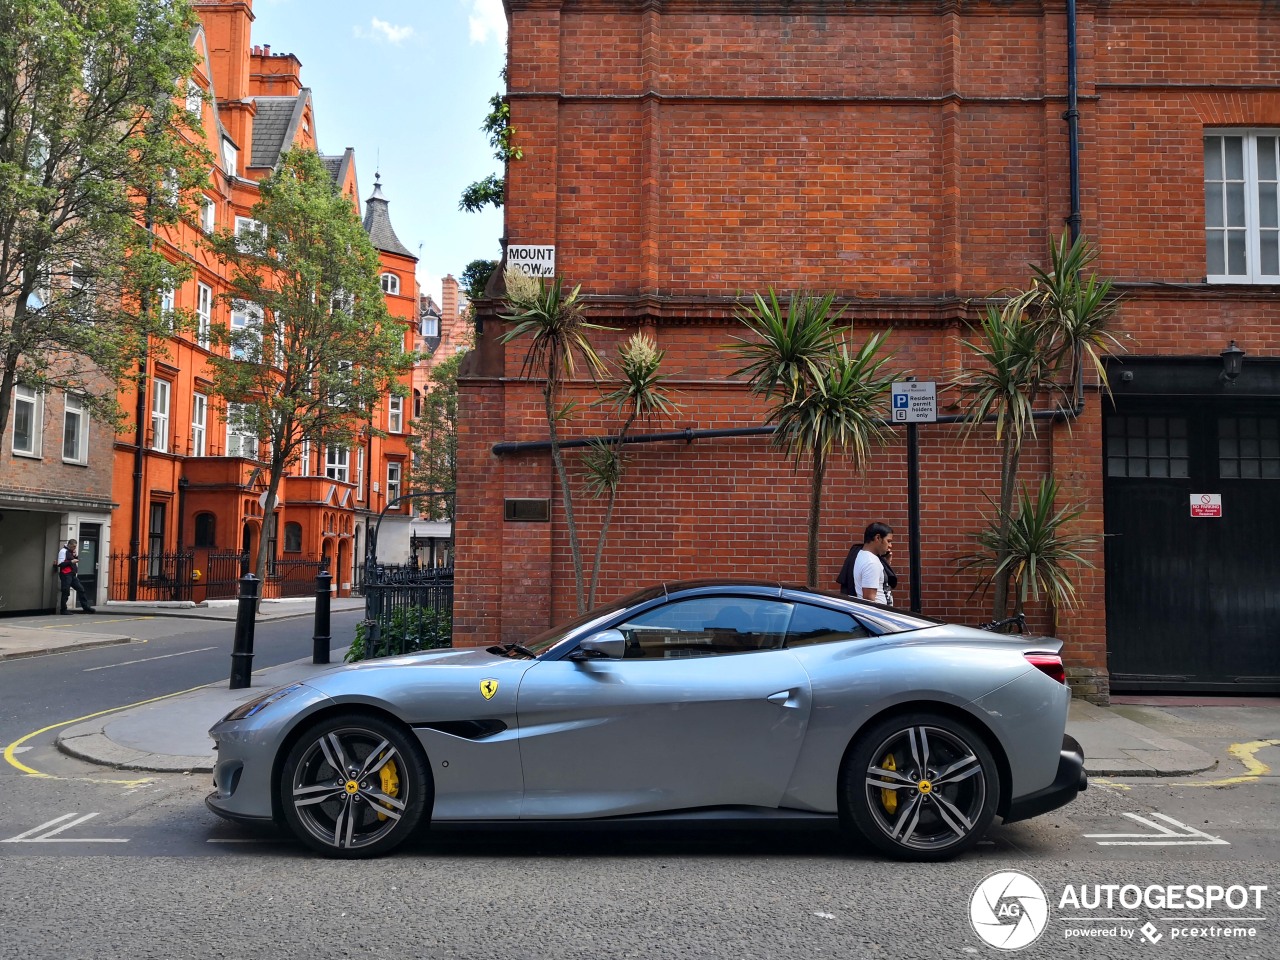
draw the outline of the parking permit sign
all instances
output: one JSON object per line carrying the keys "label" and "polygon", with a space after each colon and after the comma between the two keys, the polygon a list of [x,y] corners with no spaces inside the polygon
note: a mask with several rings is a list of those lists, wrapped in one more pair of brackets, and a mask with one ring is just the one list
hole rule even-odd
{"label": "parking permit sign", "polygon": [[937,421],[937,406],[936,383],[931,381],[902,381],[891,383],[892,422],[897,423],[932,423]]}

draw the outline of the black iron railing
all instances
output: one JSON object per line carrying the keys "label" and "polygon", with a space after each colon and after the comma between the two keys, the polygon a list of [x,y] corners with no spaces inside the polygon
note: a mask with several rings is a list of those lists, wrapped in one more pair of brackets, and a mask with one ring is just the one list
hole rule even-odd
{"label": "black iron railing", "polygon": [[202,582],[206,589],[206,599],[233,599],[238,596],[239,578],[249,569],[249,557],[247,553],[210,550],[205,558]]}
{"label": "black iron railing", "polygon": [[138,581],[136,600],[153,602],[168,601],[187,601],[192,600],[194,557],[190,552],[174,553],[112,554],[109,558],[110,574],[108,596],[110,600],[121,601],[129,599],[129,583],[132,564],[137,561]]}
{"label": "black iron railing", "polygon": [[320,571],[322,561],[313,557],[269,560],[267,574],[263,586],[263,597],[274,599],[292,597],[314,596],[316,588],[316,577]]}

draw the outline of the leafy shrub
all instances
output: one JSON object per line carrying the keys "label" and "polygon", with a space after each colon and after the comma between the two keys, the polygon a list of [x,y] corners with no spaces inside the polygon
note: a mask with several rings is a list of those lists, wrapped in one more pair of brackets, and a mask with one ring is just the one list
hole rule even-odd
{"label": "leafy shrub", "polygon": [[449,610],[420,606],[408,606],[394,609],[382,624],[380,636],[376,646],[368,643],[369,621],[362,621],[357,624],[354,640],[343,659],[348,662],[451,646],[452,631],[451,616]]}

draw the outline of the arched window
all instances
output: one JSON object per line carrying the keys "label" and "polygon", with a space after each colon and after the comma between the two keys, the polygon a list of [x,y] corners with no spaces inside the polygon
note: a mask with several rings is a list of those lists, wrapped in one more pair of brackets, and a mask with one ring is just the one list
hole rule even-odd
{"label": "arched window", "polygon": [[380,280],[382,289],[385,294],[392,295],[398,295],[400,291],[400,281],[397,275],[388,272],[381,274]]}
{"label": "arched window", "polygon": [[216,518],[213,513],[202,512],[195,515],[195,522],[194,545],[198,547],[216,547]]}
{"label": "arched window", "polygon": [[302,528],[300,523],[294,522],[286,522],[285,527],[284,550],[287,553],[292,553],[301,552],[302,548]]}

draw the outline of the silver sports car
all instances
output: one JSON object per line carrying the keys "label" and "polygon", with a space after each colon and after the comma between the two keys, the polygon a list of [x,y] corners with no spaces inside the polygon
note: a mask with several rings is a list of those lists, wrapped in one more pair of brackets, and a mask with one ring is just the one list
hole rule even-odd
{"label": "silver sports car", "polygon": [[484,649],[452,649],[363,662],[275,690],[237,708],[210,730],[219,751],[208,807],[230,820],[283,822],[304,842],[327,856],[358,857],[387,853],[428,822],[725,818],[837,818],[886,854],[914,861],[951,857],[976,844],[997,814],[1007,822],[1035,816],[1071,801],[1086,785],[1081,747],[1064,733],[1070,696],[1056,639],[1006,636],[942,623],[848,598],[775,584],[700,581],[651,587],[523,642]]}

